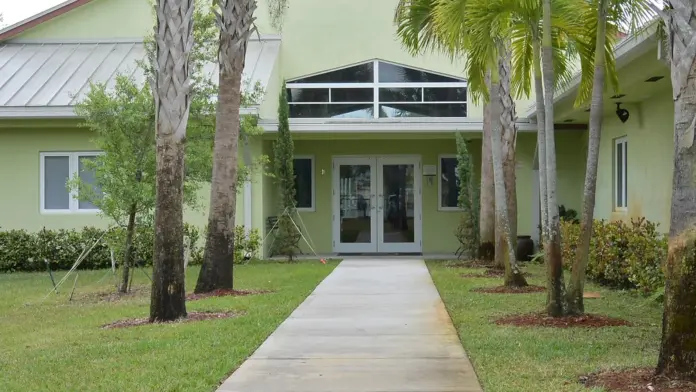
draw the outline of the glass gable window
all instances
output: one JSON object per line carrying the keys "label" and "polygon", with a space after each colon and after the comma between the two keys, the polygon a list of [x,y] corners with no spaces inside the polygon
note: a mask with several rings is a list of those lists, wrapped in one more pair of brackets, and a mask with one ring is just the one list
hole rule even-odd
{"label": "glass gable window", "polygon": [[464,80],[380,61],[371,61],[365,63],[302,78],[287,83],[287,95],[291,118],[364,118],[429,117],[467,117],[467,82]]}

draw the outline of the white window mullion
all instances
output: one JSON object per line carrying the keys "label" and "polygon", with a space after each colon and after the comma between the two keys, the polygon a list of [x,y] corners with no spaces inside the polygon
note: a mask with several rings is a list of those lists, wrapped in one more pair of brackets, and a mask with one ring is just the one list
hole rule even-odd
{"label": "white window mullion", "polygon": [[[69,180],[71,180],[77,176],[79,176],[79,153],[70,153],[70,175]],[[79,210],[79,202],[78,197],[79,197],[77,189],[70,189],[70,210],[73,212]]]}
{"label": "white window mullion", "polygon": [[623,160],[622,164],[623,176],[622,175],[623,182],[622,186],[623,190],[623,208],[627,208],[627,171],[627,141],[625,138],[622,143],[623,145]]}
{"label": "white window mullion", "polygon": [[379,82],[379,61],[375,60],[373,67],[374,76],[373,85],[374,94],[373,101],[373,118],[379,118],[379,86],[378,88]]}

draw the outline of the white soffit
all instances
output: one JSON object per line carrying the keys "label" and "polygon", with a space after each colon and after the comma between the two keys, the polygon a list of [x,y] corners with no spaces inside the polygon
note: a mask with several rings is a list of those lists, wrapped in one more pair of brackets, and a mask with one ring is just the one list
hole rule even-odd
{"label": "white soffit", "polygon": [[[72,109],[76,103],[83,99],[89,88],[89,82],[104,83],[109,87],[113,87],[118,74],[130,76],[138,83],[146,83],[142,69],[137,65],[137,61],[146,58],[143,42],[121,42],[61,43],[30,43],[12,42],[0,45],[0,118],[31,118],[76,117]],[[260,40],[250,40],[248,44],[243,80],[249,80],[253,86],[257,81],[265,88],[270,78],[280,49],[280,39],[264,39]],[[213,76],[213,80],[217,82],[218,68],[216,64],[210,64],[205,67],[204,71]]]}

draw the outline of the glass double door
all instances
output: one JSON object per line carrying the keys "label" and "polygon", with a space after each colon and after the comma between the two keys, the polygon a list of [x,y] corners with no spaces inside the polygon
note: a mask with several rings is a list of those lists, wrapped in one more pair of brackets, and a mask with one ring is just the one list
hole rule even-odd
{"label": "glass double door", "polygon": [[334,158],[333,167],[333,240],[334,251],[338,253],[418,253],[422,252],[421,239],[421,206],[420,159],[416,157],[348,157]]}

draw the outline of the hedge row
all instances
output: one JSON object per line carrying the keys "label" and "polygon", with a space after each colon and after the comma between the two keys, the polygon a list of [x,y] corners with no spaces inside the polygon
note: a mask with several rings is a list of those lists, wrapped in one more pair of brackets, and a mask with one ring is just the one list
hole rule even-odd
{"label": "hedge row", "polygon": [[[70,269],[85,249],[90,248],[98,239],[102,239],[92,249],[79,266],[80,269],[98,269],[111,267],[111,250],[118,264],[121,259],[122,245],[125,234],[123,229],[113,229],[107,232],[103,229],[91,227],[86,227],[80,230],[71,229],[45,230],[34,233],[23,230],[0,231],[0,272],[31,271],[45,270],[47,260],[53,270],[60,269]],[[154,233],[151,227],[142,227],[137,230],[134,241],[136,262],[140,265],[151,265],[154,239]],[[202,259],[202,250],[198,247],[199,233],[195,226],[185,225],[185,241],[193,245],[190,251],[190,264],[199,263]]]}
{"label": "hedge row", "polygon": [[[659,225],[640,217],[640,219],[632,219],[629,224],[622,221],[608,222],[602,220],[594,221],[587,272],[587,276],[601,284],[616,288],[634,288],[646,294],[654,292],[664,285],[664,277],[663,264],[667,257],[668,242],[666,236],[657,230]],[[566,221],[562,221],[562,245],[563,259],[569,269],[573,262],[581,225]]]}

